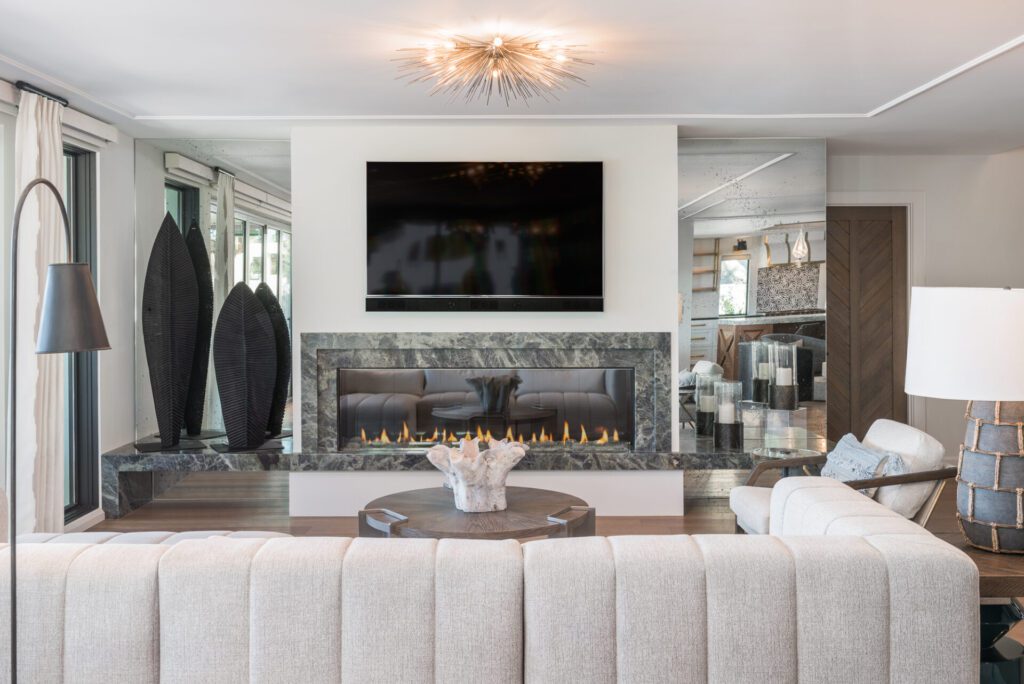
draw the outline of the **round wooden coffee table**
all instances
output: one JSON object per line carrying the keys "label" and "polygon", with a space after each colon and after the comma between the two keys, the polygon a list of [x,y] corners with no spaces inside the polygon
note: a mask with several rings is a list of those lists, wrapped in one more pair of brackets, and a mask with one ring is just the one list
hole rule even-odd
{"label": "round wooden coffee table", "polygon": [[521,539],[537,537],[562,537],[591,536],[595,534],[595,511],[583,500],[571,495],[551,490],[509,486],[506,491],[508,507],[504,512],[465,513],[455,508],[452,491],[442,487],[406,491],[381,497],[370,502],[359,513],[359,535],[365,537],[448,538],[481,539]]}

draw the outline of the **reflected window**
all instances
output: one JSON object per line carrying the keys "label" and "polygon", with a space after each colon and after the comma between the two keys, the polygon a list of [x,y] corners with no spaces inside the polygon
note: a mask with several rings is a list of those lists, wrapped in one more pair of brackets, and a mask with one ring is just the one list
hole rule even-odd
{"label": "reflected window", "polygon": [[246,280],[250,288],[255,291],[264,278],[264,226],[249,222],[247,226]]}
{"label": "reflected window", "polygon": [[245,271],[246,258],[245,222],[236,218],[234,233],[234,259],[233,270],[235,282],[246,282],[246,269]]}
{"label": "reflected window", "polygon": [[718,311],[719,315],[743,315],[747,314],[748,293],[749,259],[745,257],[726,257],[721,259],[719,267],[719,283],[718,294],[719,304]]}

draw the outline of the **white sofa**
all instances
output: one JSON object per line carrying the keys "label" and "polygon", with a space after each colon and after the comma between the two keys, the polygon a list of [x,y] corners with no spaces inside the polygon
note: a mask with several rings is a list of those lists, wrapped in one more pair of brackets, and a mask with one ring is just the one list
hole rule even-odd
{"label": "white sofa", "polygon": [[[744,535],[595,537],[530,542],[322,538],[186,539],[175,544],[41,543],[19,545],[19,680],[25,682],[477,682],[854,682],[977,682],[979,662],[978,570],[966,555],[873,501],[831,497],[821,478],[790,478],[774,488],[772,520],[785,536]],[[7,621],[0,621],[0,662],[8,661]],[[0,614],[7,614],[7,573],[0,580]],[[2,549],[0,568],[10,561]]]}

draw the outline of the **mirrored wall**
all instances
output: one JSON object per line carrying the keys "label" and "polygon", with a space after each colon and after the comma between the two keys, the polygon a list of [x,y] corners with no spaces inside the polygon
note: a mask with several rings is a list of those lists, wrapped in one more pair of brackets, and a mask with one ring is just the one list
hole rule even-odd
{"label": "mirrored wall", "polygon": [[[287,140],[212,140],[156,139],[136,141],[135,187],[136,211],[136,303],[141,322],[146,274],[165,216],[169,216],[184,237],[194,226],[204,241],[210,267],[214,327],[226,297],[236,283],[245,283],[253,292],[264,282],[279,303],[290,331],[292,314],[292,252],[290,144]],[[136,325],[136,440],[153,440],[158,430],[153,388],[142,324]],[[202,437],[207,438],[223,432],[222,411],[218,396],[211,345],[202,415]],[[284,420],[284,432],[291,432],[290,388]]]}
{"label": "mirrored wall", "polygon": [[679,139],[679,165],[680,369],[691,369],[698,364],[719,366],[725,380],[749,380],[748,342],[782,340],[800,346],[801,368],[797,391],[800,406],[810,408],[811,429],[824,428],[825,394],[825,279],[826,145],[822,139]]}

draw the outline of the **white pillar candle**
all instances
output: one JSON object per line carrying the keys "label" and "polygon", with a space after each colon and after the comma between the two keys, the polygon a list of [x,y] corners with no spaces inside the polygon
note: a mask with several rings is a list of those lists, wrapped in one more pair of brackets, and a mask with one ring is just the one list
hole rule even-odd
{"label": "white pillar candle", "polygon": [[823,362],[822,364],[821,373],[821,377],[826,378],[827,378],[827,362]]}
{"label": "white pillar candle", "polygon": [[758,379],[769,380],[770,376],[771,367],[770,363],[764,362],[760,362],[758,365]]}
{"label": "white pillar candle", "polygon": [[776,380],[776,385],[781,386],[789,386],[793,384],[793,368],[780,368],[777,369]]}
{"label": "white pillar candle", "polygon": [[715,399],[714,395],[705,395],[700,397],[699,407],[699,411],[706,413],[713,413],[715,409]]}
{"label": "white pillar candle", "polygon": [[730,424],[736,422],[735,407],[733,404],[723,404],[718,407],[718,417],[717,422],[723,424]]}

